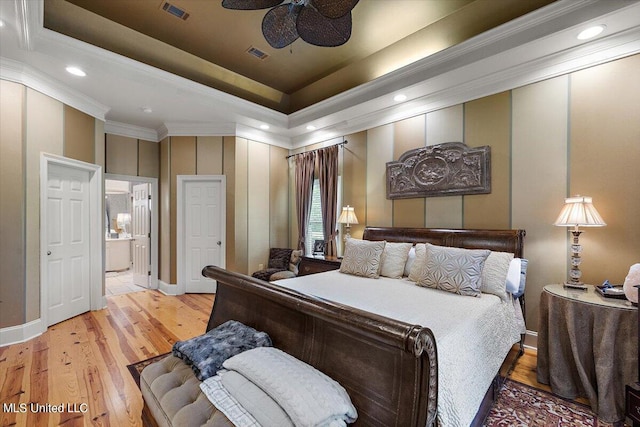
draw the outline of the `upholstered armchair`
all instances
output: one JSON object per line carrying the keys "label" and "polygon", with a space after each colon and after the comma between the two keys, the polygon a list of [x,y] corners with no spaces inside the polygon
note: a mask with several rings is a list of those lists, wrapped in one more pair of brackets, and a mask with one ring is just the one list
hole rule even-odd
{"label": "upholstered armchair", "polygon": [[253,273],[252,276],[259,279],[267,281],[271,281],[295,277],[298,273],[298,266],[303,255],[303,250],[294,250],[286,248],[271,248],[270,250],[268,263],[266,269],[259,270]]}

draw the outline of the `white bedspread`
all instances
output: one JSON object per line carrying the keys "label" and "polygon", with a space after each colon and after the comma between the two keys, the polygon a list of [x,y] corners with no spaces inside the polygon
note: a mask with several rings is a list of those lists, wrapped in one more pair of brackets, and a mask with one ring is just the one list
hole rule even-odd
{"label": "white bedspread", "polygon": [[480,298],[458,295],[442,291],[420,287],[405,279],[391,279],[383,277],[372,279],[343,274],[338,270],[277,281],[277,285],[405,322],[430,328],[436,339],[438,355],[438,378],[439,384],[437,408],[439,425],[445,427],[467,427],[473,419],[487,390],[500,366],[513,344],[520,340],[520,330],[514,319],[514,305],[510,302],[503,302],[496,296],[484,293]]}

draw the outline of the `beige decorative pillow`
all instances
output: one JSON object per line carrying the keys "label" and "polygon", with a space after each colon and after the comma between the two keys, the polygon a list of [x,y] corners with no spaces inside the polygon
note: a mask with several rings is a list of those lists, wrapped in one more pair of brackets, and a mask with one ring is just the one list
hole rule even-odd
{"label": "beige decorative pillow", "polygon": [[413,245],[410,243],[397,243],[387,242],[381,257],[381,271],[379,275],[392,278],[402,278],[409,252]]}
{"label": "beige decorative pillow", "polygon": [[481,296],[482,272],[486,259],[490,255],[490,250],[472,250],[460,248],[438,246],[426,243],[426,259],[421,270],[420,278],[416,281],[418,285],[442,290],[466,296]]}
{"label": "beige decorative pillow", "polygon": [[426,244],[420,243],[415,245],[415,257],[412,262],[408,269],[409,270],[408,279],[415,282],[419,280],[421,274],[422,268],[426,260]]}
{"label": "beige decorative pillow", "polygon": [[504,301],[507,301],[506,280],[510,264],[514,256],[512,253],[500,252],[491,251],[485,262],[482,272],[482,281],[481,292],[495,295],[499,297]]}
{"label": "beige decorative pillow", "polygon": [[379,277],[381,263],[380,262],[381,256],[384,250],[386,241],[370,241],[351,238],[346,240],[345,245],[345,253],[340,268],[340,272],[364,277],[375,278]]}

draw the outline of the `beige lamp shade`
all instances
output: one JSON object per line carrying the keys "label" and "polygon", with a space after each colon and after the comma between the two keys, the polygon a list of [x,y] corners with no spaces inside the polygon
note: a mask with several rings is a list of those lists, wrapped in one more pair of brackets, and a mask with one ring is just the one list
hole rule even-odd
{"label": "beige lamp shade", "polygon": [[606,224],[593,205],[591,197],[577,196],[576,196],[565,199],[565,204],[554,224],[556,226],[579,227],[577,226],[586,227],[605,226]]}
{"label": "beige lamp shade", "polygon": [[358,224],[358,220],[355,214],[354,208],[348,205],[347,206],[342,208],[342,211],[338,220],[338,223],[346,224],[348,226],[352,224]]}

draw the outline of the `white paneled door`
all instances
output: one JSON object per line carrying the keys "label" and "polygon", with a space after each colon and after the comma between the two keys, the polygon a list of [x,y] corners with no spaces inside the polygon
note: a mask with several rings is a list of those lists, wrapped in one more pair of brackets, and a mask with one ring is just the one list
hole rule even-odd
{"label": "white paneled door", "polygon": [[224,267],[224,252],[225,184],[224,179],[204,177],[200,178],[196,177],[185,180],[178,187],[183,193],[179,199],[183,201],[182,212],[182,223],[178,225],[183,228],[183,252],[181,258],[185,292],[192,293],[216,293],[216,282],[202,276],[202,270],[205,266],[212,265]]}
{"label": "white paneled door", "polygon": [[46,277],[44,281],[47,287],[47,324],[52,325],[90,310],[91,304],[90,258],[89,189],[90,172],[62,165],[52,164],[48,168],[46,200],[47,225],[46,244]]}
{"label": "white paneled door", "polygon": [[133,260],[133,280],[134,284],[147,288],[149,287],[150,267],[150,222],[149,199],[149,183],[133,185],[133,203],[132,226],[133,250],[132,256]]}

